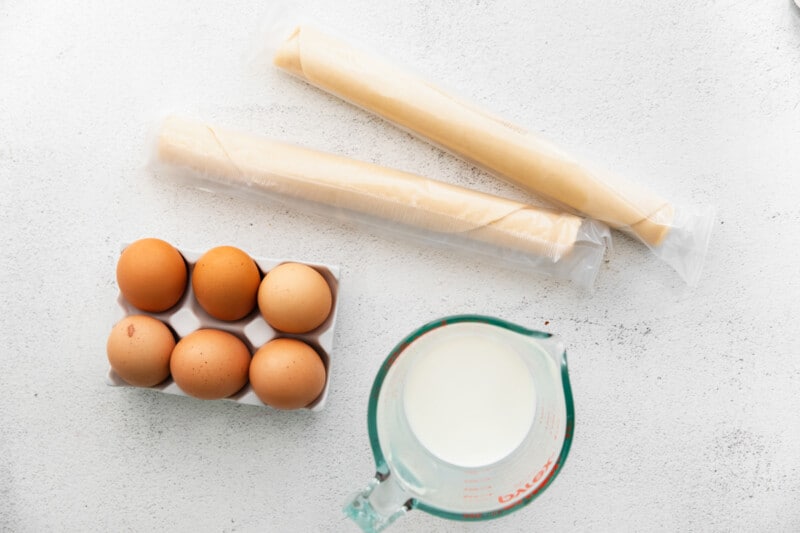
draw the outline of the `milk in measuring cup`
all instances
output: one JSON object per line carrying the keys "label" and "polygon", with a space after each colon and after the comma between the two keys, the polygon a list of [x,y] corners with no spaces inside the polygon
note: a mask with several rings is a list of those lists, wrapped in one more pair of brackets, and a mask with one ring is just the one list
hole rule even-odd
{"label": "milk in measuring cup", "polygon": [[407,374],[403,397],[405,413],[411,430],[420,443],[432,454],[441,460],[462,467],[479,467],[498,462],[513,452],[527,437],[534,419],[536,403],[534,381],[527,366],[519,353],[503,339],[476,331],[468,332],[455,327],[451,331],[439,330],[437,335],[424,335],[407,349],[424,351],[424,356],[416,360]]}
{"label": "milk in measuring cup", "polygon": [[531,330],[496,318],[477,315],[455,315],[424,324],[399,342],[380,366],[369,397],[367,427],[376,466],[376,475],[347,501],[343,511],[367,533],[378,533],[415,508],[442,518],[460,521],[479,521],[499,518],[526,506],[547,488],[563,466],[571,444],[574,427],[574,413],[564,345],[558,336]]}

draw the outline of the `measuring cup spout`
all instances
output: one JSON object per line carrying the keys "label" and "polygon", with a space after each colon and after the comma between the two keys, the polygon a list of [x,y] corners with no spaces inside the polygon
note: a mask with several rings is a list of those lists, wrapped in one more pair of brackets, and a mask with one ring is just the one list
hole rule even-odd
{"label": "measuring cup spout", "polygon": [[538,345],[545,349],[549,356],[550,356],[557,366],[562,367],[566,367],[566,351],[564,342],[558,335],[551,335],[545,339],[537,339]]}
{"label": "measuring cup spout", "polygon": [[365,533],[375,533],[380,532],[409,511],[412,507],[412,501],[411,497],[390,474],[379,474],[371,480],[367,487],[353,495],[343,509],[344,513],[359,525]]}

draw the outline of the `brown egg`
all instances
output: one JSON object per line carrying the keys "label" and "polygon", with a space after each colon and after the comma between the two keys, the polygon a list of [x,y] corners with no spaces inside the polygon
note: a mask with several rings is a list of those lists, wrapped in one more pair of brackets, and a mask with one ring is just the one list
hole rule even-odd
{"label": "brown egg", "polygon": [[315,350],[307,344],[296,339],[278,338],[269,342],[256,351],[250,366],[249,376],[252,388],[261,401],[270,406],[281,409],[295,409],[306,407],[320,395],[325,385],[326,371],[322,360]]}
{"label": "brown egg", "polygon": [[251,356],[247,347],[238,337],[224,331],[212,329],[201,329],[189,334],[178,342],[173,351],[170,361],[170,367],[173,379],[186,394],[200,399],[219,399],[227,397],[239,391],[247,382]]}
{"label": "brown egg", "polygon": [[332,295],[331,290],[323,276],[314,269],[306,265],[295,263],[284,263],[269,271],[261,283],[258,293],[258,303],[261,314],[274,329],[290,333],[306,333],[318,327],[327,319],[332,307]]}
{"label": "brown egg", "polygon": [[209,250],[195,264],[192,276],[192,286],[198,302],[205,311],[215,318],[228,321],[237,320],[247,315],[255,308],[258,289],[261,279],[259,270],[252,258],[240,249],[229,246],[221,246]]}
{"label": "brown egg", "polygon": [[174,306],[185,292],[187,279],[187,270],[185,262],[180,252],[167,242],[153,238],[146,238],[134,242],[124,249],[117,264],[116,275],[118,284],[123,297],[134,306],[147,312],[162,312]]}
{"label": "brown egg", "polygon": [[172,331],[162,322],[146,315],[130,315],[117,323],[112,329],[107,342],[107,353],[109,362],[113,370],[126,382],[132,385],[143,387],[149,387],[159,384],[170,375],[170,355],[176,343]]}

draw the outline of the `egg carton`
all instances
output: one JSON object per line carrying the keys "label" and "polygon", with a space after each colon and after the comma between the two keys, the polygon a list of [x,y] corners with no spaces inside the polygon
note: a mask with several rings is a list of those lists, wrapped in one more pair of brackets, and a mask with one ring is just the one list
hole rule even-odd
{"label": "egg carton", "polygon": [[[199,329],[212,328],[232,333],[244,342],[252,354],[259,348],[271,340],[280,337],[299,339],[313,347],[322,359],[326,372],[325,386],[317,399],[305,408],[314,411],[322,410],[326,404],[329,388],[331,359],[338,308],[338,293],[340,270],[337,266],[285,259],[264,258],[251,256],[263,275],[282,263],[291,262],[304,264],[317,270],[324,278],[331,289],[332,299],[331,311],[325,322],[310,332],[302,334],[290,334],[275,330],[262,318],[257,305],[249,315],[237,321],[223,321],[210,316],[197,302],[191,284],[191,277],[196,261],[205,253],[177,248],[186,261],[188,268],[187,289],[175,306],[163,312],[155,313],[143,311],[130,304],[120,292],[117,299],[115,323],[130,315],[147,315],[162,321],[172,329],[178,340]],[[188,396],[170,377],[160,384],[150,387],[135,387],[122,380],[114,370],[109,368],[105,382],[111,386],[146,388],[173,395]],[[240,391],[224,400],[245,404],[265,406],[255,393],[249,383]]]}

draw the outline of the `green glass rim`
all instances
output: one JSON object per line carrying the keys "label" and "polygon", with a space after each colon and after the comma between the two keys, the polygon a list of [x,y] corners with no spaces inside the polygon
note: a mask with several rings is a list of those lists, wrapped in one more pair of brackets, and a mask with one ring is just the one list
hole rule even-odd
{"label": "green glass rim", "polygon": [[[377,471],[376,477],[382,480],[389,474],[389,468],[380,446],[377,428],[377,404],[382,385],[391,367],[403,351],[413,342],[426,333],[443,326],[468,322],[482,323],[499,327],[533,338],[546,339],[552,337],[552,334],[529,329],[495,317],[472,314],[463,314],[441,318],[430,322],[413,331],[394,347],[380,367],[371,389],[368,407],[368,433]],[[413,497],[405,505],[410,509],[418,509],[439,517],[459,521],[481,521],[505,516],[528,505],[550,485],[563,467],[571,446],[574,430],[574,402],[568,373],[566,351],[562,351],[560,364],[562,383],[565,398],[566,422],[564,441],[556,463],[548,476],[543,483],[514,503],[495,510],[478,513],[459,513],[445,510],[420,502]]]}

